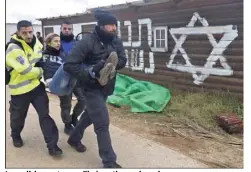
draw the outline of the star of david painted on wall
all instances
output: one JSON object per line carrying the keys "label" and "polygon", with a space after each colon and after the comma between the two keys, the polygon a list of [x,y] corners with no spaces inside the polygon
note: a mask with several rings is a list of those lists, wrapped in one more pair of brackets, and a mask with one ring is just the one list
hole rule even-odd
{"label": "star of david painted on wall", "polygon": [[[171,54],[169,63],[166,64],[168,68],[184,72],[192,73],[194,79],[193,83],[197,85],[202,84],[205,79],[209,77],[209,75],[229,76],[233,75],[233,71],[227,63],[226,59],[223,54],[227,47],[238,35],[237,27],[235,25],[217,26],[210,26],[205,18],[201,18],[197,11],[193,16],[191,20],[186,27],[178,28],[173,28],[169,31],[174,40],[176,44]],[[188,35],[201,35],[206,34],[210,43],[214,47],[210,54],[204,66],[196,66],[190,63],[190,59],[184,48],[182,46],[186,39]],[[178,51],[181,52],[186,64],[182,65],[173,63]],[[218,43],[212,34],[223,34],[223,36]],[[214,66],[217,60],[219,60],[223,68],[215,68]],[[194,27],[195,23],[199,20],[203,27]],[[176,34],[181,35],[179,39],[174,35]]]}

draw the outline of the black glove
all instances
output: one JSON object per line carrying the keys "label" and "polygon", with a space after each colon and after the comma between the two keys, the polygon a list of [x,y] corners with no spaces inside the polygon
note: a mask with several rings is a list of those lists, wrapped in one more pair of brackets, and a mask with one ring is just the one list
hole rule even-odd
{"label": "black glove", "polygon": [[105,60],[102,60],[100,61],[96,64],[93,66],[92,72],[94,72],[96,77],[99,78],[100,77],[99,73],[102,68],[104,68]]}

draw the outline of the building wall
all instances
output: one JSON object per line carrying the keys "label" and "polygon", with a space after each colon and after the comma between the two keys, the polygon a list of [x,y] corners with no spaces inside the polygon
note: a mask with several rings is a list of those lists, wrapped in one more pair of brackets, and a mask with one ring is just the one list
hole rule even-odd
{"label": "building wall", "polygon": [[[110,11],[118,17],[118,32],[123,42],[128,60],[126,68],[122,70],[122,73],[129,75],[138,79],[146,80],[169,87],[173,87],[186,90],[204,91],[213,92],[217,90],[234,93],[241,96],[243,95],[243,0],[181,0],[142,6],[135,6],[124,9]],[[69,18],[74,24],[74,33],[76,34],[85,29],[93,27],[95,21],[92,14],[73,16]],[[44,27],[52,27],[55,31],[59,31],[59,25],[65,18],[49,19],[43,21]]]}
{"label": "building wall", "polygon": [[[10,40],[11,36],[11,34],[15,33],[17,31],[16,24],[14,23],[6,23],[6,41],[5,39],[6,43]],[[42,35],[42,26],[40,25],[33,25],[34,31],[35,34],[37,31],[41,32]]]}

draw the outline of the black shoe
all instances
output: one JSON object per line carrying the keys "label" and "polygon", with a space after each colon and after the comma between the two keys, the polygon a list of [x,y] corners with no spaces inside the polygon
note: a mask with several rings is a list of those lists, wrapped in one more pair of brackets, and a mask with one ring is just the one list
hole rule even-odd
{"label": "black shoe", "polygon": [[70,124],[72,123],[68,124],[65,124],[64,132],[69,135],[70,135],[70,134],[73,130],[73,126]]}
{"label": "black shoe", "polygon": [[13,145],[18,148],[22,147],[24,144],[22,138],[20,136],[18,137],[13,138]]}
{"label": "black shoe", "polygon": [[102,167],[107,168],[122,168],[120,165],[115,162],[111,162],[113,163],[104,164],[104,166]]}
{"label": "black shoe", "polygon": [[57,157],[62,155],[63,153],[63,151],[57,146],[53,147],[55,148],[49,148],[48,150],[50,155],[54,157]]}
{"label": "black shoe", "polygon": [[67,143],[71,146],[78,152],[85,152],[87,148],[86,149],[86,145],[85,147],[81,142],[75,143],[77,144],[71,143],[68,139]]}

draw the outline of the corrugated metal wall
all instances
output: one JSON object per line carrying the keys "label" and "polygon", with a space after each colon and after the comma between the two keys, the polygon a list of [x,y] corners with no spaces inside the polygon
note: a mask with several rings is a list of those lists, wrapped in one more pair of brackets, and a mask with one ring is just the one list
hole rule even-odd
{"label": "corrugated metal wall", "polygon": [[[243,0],[178,0],[160,3],[150,5],[136,6],[124,9],[116,10],[112,10],[120,22],[120,34],[124,44],[128,57],[128,66],[120,72],[139,79],[151,81],[169,87],[174,87],[179,89],[201,91],[199,90],[210,91],[221,90],[227,92],[231,92],[239,95],[243,95]],[[167,47],[161,49],[165,52],[159,52],[154,49],[157,35],[155,29],[162,29],[157,27],[162,27],[163,32],[162,36],[164,45],[165,39],[167,37]],[[70,17],[74,23],[92,22],[95,21],[92,15],[88,14],[83,16]],[[43,25],[48,25],[59,24],[63,19],[47,20],[43,22]]]}

